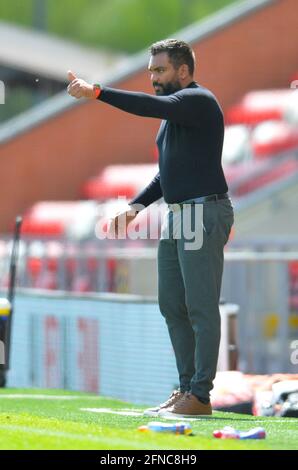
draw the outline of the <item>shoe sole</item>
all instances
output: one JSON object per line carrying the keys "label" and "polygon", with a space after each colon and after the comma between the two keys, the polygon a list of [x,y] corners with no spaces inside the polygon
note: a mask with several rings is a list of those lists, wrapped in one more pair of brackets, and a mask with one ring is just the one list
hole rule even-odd
{"label": "shoe sole", "polygon": [[212,416],[212,413],[211,413],[205,414],[207,413],[202,414],[198,414],[194,415],[195,414],[190,415],[186,414],[181,414],[164,411],[165,412],[160,411],[157,416],[165,418],[169,417],[170,418],[195,418],[208,417]]}

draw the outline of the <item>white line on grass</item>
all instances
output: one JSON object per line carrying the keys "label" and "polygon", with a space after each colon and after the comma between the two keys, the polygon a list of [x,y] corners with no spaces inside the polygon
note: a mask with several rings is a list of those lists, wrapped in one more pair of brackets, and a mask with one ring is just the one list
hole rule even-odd
{"label": "white line on grass", "polygon": [[[139,411],[128,410],[126,409],[118,410],[114,410],[110,408],[80,408],[81,411],[91,412],[98,413],[108,413],[117,415],[128,416],[143,416],[143,411],[139,412]],[[162,416],[158,418],[160,418],[180,420],[187,421],[193,421],[198,419],[199,418],[194,418],[174,417],[164,417]]]}
{"label": "white line on grass", "polygon": [[142,416],[143,414],[143,412],[139,412],[128,410],[121,410],[119,411],[113,410],[109,408],[80,408],[81,411],[93,412],[96,413],[108,413],[117,415],[130,416]]}
{"label": "white line on grass", "polygon": [[[202,416],[194,418],[188,418],[172,416],[159,416],[159,418],[170,420],[196,421],[200,421],[213,420],[217,421],[218,419],[223,420],[229,421],[230,418],[232,422],[233,421],[237,421],[237,418],[233,417],[232,419],[227,416],[218,418],[215,414],[217,412],[213,412],[213,416],[207,415],[209,416]],[[243,419],[243,415],[239,415],[239,420],[246,422],[260,423],[265,424],[269,424],[267,423],[273,424],[279,422],[287,423],[292,422],[292,418],[283,418],[259,416],[259,417],[264,419],[250,419],[255,417],[252,415],[247,415],[248,417],[247,419]]]}
{"label": "white line on grass", "polygon": [[79,396],[73,395],[53,395],[31,394],[1,394],[0,392],[0,399],[4,398],[7,399],[34,399],[41,400],[39,399],[46,400],[66,400],[87,399],[95,399],[97,400],[101,398],[98,396],[83,396],[77,395]]}
{"label": "white line on grass", "polygon": [[[80,411],[83,411],[97,413],[108,413],[117,415],[128,416],[143,416],[143,412],[135,411],[131,409],[114,410],[110,408],[80,408]],[[159,418],[178,421],[180,420],[187,421],[199,421],[201,420],[206,421],[207,418],[211,420],[215,418],[216,421],[216,410],[213,416],[192,417],[194,418],[189,417],[169,416],[161,416],[157,417]],[[252,423],[260,423],[264,424],[281,422],[285,423],[288,418],[280,418],[272,417],[272,420],[268,417],[263,417],[266,419],[254,419]],[[290,417],[289,419],[291,423],[292,422]],[[224,418],[228,420],[230,418]],[[250,422],[249,418],[247,421]]]}

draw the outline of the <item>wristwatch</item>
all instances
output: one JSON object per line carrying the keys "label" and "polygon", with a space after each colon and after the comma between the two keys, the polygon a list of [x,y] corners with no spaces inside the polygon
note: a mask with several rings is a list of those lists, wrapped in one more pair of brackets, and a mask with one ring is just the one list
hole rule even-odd
{"label": "wristwatch", "polygon": [[93,88],[95,96],[95,98],[96,100],[99,96],[101,92],[101,86],[98,84],[93,84]]}

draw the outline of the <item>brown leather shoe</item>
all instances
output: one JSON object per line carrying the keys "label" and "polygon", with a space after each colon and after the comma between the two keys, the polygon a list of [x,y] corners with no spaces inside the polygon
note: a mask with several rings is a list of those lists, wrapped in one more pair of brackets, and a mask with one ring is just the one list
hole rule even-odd
{"label": "brown leather shoe", "polygon": [[184,393],[183,393],[178,390],[174,390],[171,394],[169,398],[163,403],[154,408],[150,408],[145,410],[143,413],[144,416],[158,416],[158,413],[162,410],[164,410],[176,404],[184,395]]}
{"label": "brown leather shoe", "polygon": [[198,400],[194,395],[187,391],[180,400],[175,403],[172,407],[163,409],[158,413],[158,416],[165,417],[197,417],[209,415],[212,415],[211,403],[205,404]]}

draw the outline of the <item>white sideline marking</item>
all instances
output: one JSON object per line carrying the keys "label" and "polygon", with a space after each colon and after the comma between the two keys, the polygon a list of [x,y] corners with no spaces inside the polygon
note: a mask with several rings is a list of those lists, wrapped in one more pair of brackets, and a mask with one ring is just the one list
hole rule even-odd
{"label": "white sideline marking", "polygon": [[84,411],[98,413],[108,413],[117,415],[128,416],[142,416],[143,414],[142,410],[141,412],[140,412],[128,410],[124,410],[120,411],[113,410],[109,408],[80,408],[81,411]]}
{"label": "white sideline marking", "polygon": [[31,394],[1,394],[0,392],[0,400],[1,398],[12,399],[27,399],[58,400],[65,400],[86,399],[97,399],[97,400],[101,397],[97,396],[92,396],[60,395],[53,395]]}
{"label": "white sideline marking", "polygon": [[[81,411],[84,411],[98,413],[107,413],[126,416],[144,416],[143,411],[136,411],[129,409],[125,409],[118,411],[108,408],[80,408]],[[161,416],[157,418],[170,419],[177,421],[179,420],[186,421],[197,421],[198,419],[199,418],[195,418],[173,417],[167,417]]]}
{"label": "white sideline marking", "polygon": [[[144,416],[142,411],[136,411],[132,409],[124,409],[117,411],[110,408],[80,408],[80,411],[83,411],[97,413],[106,413],[125,416]],[[206,421],[206,417],[211,420],[215,417],[214,416],[199,417],[189,418],[191,417],[167,416],[160,416],[155,418],[160,418],[168,420],[183,421]],[[271,423],[282,422],[286,422],[286,418],[278,418],[272,417]],[[269,417],[266,420],[262,419],[254,419],[253,422],[256,423],[260,423],[264,424],[268,423]],[[154,419],[154,417],[151,418]],[[291,418],[288,419],[291,420]],[[216,410],[215,413],[216,415]],[[248,421],[249,423],[249,418]]]}
{"label": "white sideline marking", "polygon": [[[195,418],[187,418],[172,416],[161,416],[157,417],[160,418],[168,420],[172,420],[179,421],[177,420],[190,421],[205,421],[206,423],[206,419],[211,420],[216,419],[214,415],[216,414],[213,411],[213,415],[207,415],[205,418],[204,416]],[[255,419],[254,418],[253,423],[261,423],[265,425],[269,422],[271,423],[269,424],[280,422],[291,422],[292,418],[278,418],[273,416],[271,417],[261,417],[260,415],[260,418],[266,418],[264,419]],[[248,422],[248,423],[252,420],[249,418],[242,421],[244,422]],[[219,418],[222,419],[228,420],[230,418]],[[234,418],[232,418],[233,421],[238,421]],[[253,418],[254,416],[252,415],[247,415]],[[242,417],[238,418],[242,420]],[[231,425],[233,424],[232,422]]]}

